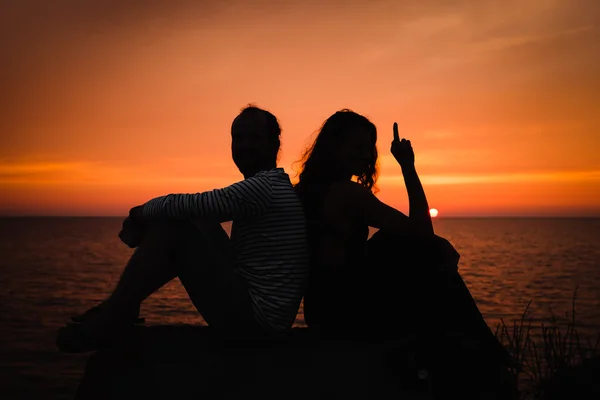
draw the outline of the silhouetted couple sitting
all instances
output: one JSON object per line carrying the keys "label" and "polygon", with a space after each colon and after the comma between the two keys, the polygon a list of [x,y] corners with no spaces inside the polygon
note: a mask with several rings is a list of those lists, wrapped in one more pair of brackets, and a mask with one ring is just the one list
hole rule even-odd
{"label": "silhouetted couple sitting", "polygon": [[[193,303],[209,325],[226,337],[287,335],[293,324],[303,296],[305,321],[309,328],[325,338],[349,337],[354,339],[385,340],[414,335],[423,365],[429,363],[442,345],[446,346],[450,337],[468,341],[492,363],[508,363],[508,357],[487,326],[457,270],[459,255],[448,241],[434,234],[426,196],[416,171],[414,155],[410,141],[399,138],[398,129],[394,123],[391,151],[402,171],[409,199],[409,216],[378,200],[374,193],[377,174],[376,126],[363,116],[348,110],[339,111],[328,118],[303,156],[299,181],[294,188],[286,172],[277,166],[281,130],[276,117],[264,110],[249,105],[234,119],[231,129],[233,160],[245,179],[225,188],[194,194],[169,194],[133,208],[124,223],[120,238],[135,250],[115,290],[106,301],[74,319],[84,340],[75,348],[63,343],[63,349],[69,351],[91,350],[118,337],[120,329],[137,319],[141,302],[174,277],[180,278]],[[232,221],[231,238],[221,229],[220,222]],[[369,227],[378,228],[378,232],[368,239]]]}

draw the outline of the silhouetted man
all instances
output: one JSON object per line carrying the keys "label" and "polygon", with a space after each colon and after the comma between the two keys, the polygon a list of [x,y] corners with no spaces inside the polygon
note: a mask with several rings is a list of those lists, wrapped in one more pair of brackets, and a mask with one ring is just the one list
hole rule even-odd
{"label": "silhouetted man", "polygon": [[[269,112],[249,105],[234,119],[231,129],[233,160],[245,179],[224,188],[193,194],[171,194],[159,197],[131,209],[120,234],[121,239],[131,247],[137,247],[129,261],[113,293],[101,304],[74,318],[78,335],[78,341],[57,342],[64,351],[84,351],[96,349],[105,342],[118,338],[121,329],[130,325],[138,317],[140,305],[147,297],[175,277],[179,278],[195,306],[209,325],[225,335],[277,335],[290,329],[295,320],[306,283],[308,271],[307,242],[304,212],[288,176],[283,169],[277,167],[281,130],[276,117]],[[232,220],[230,239],[219,223]]]}

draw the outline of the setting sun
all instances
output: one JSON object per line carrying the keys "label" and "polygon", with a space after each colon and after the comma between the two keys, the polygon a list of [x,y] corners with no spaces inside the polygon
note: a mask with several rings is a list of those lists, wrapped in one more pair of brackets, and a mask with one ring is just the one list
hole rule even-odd
{"label": "setting sun", "polygon": [[434,208],[432,208],[428,211],[430,212],[430,216],[433,217],[437,217],[438,213],[438,210]]}

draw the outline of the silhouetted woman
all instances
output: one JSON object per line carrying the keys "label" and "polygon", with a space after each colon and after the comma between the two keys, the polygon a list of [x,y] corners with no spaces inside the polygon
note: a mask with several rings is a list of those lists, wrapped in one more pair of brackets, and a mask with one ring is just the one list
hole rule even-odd
{"label": "silhouetted woman", "polygon": [[[415,167],[414,156],[410,141],[399,137],[396,123],[390,151],[401,167],[409,199],[409,216],[378,200],[374,193],[377,176],[377,129],[366,117],[349,110],[340,110],[325,121],[313,142],[303,155],[296,189],[307,212],[311,256],[310,285],[304,299],[305,320],[310,329],[316,330],[325,338],[346,337],[379,341],[413,336],[417,338],[417,368],[431,370],[442,359],[464,356],[465,343],[469,343],[481,359],[493,365],[507,364],[507,354],[488,327],[457,270],[459,255],[448,241],[434,234],[428,203]],[[368,240],[369,227],[380,229]]]}

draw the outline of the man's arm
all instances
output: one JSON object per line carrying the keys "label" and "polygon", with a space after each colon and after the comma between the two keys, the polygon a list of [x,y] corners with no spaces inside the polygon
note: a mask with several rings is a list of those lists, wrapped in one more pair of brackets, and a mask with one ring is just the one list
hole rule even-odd
{"label": "man's arm", "polygon": [[237,218],[258,215],[268,210],[272,196],[272,188],[269,178],[263,174],[236,183],[221,189],[192,194],[171,194],[155,198],[144,204],[142,209],[137,212],[143,219],[162,218],[180,219],[201,218],[215,219],[220,222],[229,221]]}

